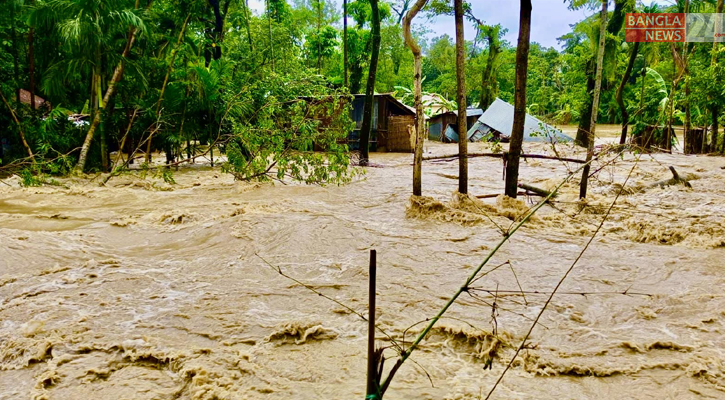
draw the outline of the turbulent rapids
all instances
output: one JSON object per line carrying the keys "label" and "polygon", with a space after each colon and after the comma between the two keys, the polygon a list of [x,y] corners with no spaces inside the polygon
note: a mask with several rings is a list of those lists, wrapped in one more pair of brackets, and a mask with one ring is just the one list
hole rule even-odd
{"label": "turbulent rapids", "polygon": [[[66,187],[20,188],[17,177],[2,180],[0,192],[0,399],[85,399],[362,399],[365,391],[366,323],[347,308],[325,299],[280,274],[265,262],[360,313],[366,314],[368,250],[378,251],[378,314],[381,344],[408,341],[424,327],[418,322],[434,316],[513,223],[533,205],[537,198],[475,198],[503,191],[501,160],[481,158],[469,159],[470,197],[456,193],[457,162],[440,161],[423,164],[423,198],[411,198],[411,154],[372,154],[372,161],[379,165],[347,185],[326,187],[235,182],[231,176],[204,166],[176,171],[174,184],[128,176],[115,177],[103,188],[91,179],[62,181]],[[478,291],[463,295],[395,377],[386,399],[476,399],[487,393],[518,346],[549,293],[598,226],[618,192],[623,192],[598,236],[558,293],[494,397],[498,399],[623,398],[689,399],[725,397],[725,295],[725,162],[717,157],[627,153],[615,163],[597,162],[586,206],[578,202],[577,180],[570,182],[505,244],[489,265],[505,265],[474,283]],[[551,191],[576,166],[550,160],[522,161],[521,181]],[[681,185],[654,187],[649,184],[671,177],[669,165],[690,180],[691,188]],[[428,146],[426,155],[451,154],[456,145]],[[531,144],[526,151],[545,153],[551,149]],[[566,156],[582,156],[572,148],[561,148]],[[623,189],[625,178],[636,163],[633,175]],[[479,143],[468,151],[485,151]]]}

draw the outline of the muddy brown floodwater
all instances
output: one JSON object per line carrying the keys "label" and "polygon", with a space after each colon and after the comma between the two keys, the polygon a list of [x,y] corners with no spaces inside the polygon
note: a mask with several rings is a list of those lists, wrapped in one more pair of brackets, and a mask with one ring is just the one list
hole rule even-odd
{"label": "muddy brown floodwater", "polygon": [[[134,399],[363,399],[365,386],[366,323],[342,307],[316,295],[273,271],[257,254],[295,278],[364,314],[366,309],[368,251],[378,250],[378,324],[396,341],[410,340],[423,326],[408,327],[435,314],[502,237],[501,230],[533,204],[530,198],[472,200],[455,196],[457,162],[428,162],[424,165],[423,198],[411,203],[411,154],[372,154],[373,161],[384,168],[368,168],[365,176],[343,187],[242,183],[205,166],[175,172],[175,186],[158,180],[118,177],[102,188],[93,180],[67,180],[64,187],[19,188],[17,177],[0,182],[0,399],[99,400]],[[549,292],[586,244],[635,162],[636,168],[602,230],[548,307],[527,346],[494,394],[494,399],[725,399],[725,158],[658,154],[652,156],[627,154],[614,165],[604,166],[590,185],[588,204],[583,210],[576,202],[577,182],[565,185],[555,203],[545,207],[504,245],[486,269],[510,262],[476,282],[475,298],[465,293],[395,377],[386,399],[477,399],[489,391],[546,300],[539,292]],[[470,159],[470,193],[477,195],[502,192],[502,162],[493,158]],[[551,189],[575,166],[542,159],[522,163],[521,181]],[[668,177],[670,164],[691,180],[692,190],[682,186],[648,188],[648,184]],[[456,153],[456,145],[426,144],[427,155]],[[553,154],[550,148],[527,144],[525,151]],[[561,154],[582,157],[582,153],[562,146]],[[472,144],[470,152],[483,151],[483,144]],[[390,345],[390,340],[379,334],[379,344]],[[521,296],[512,268],[526,297]],[[498,311],[492,320],[494,296]]]}

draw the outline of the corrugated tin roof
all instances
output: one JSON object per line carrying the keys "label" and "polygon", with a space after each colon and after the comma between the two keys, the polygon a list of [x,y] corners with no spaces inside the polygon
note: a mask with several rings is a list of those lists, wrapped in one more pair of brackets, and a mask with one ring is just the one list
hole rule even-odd
{"label": "corrugated tin roof", "polygon": [[[468,108],[466,111],[466,116],[469,117],[479,116],[483,114],[483,110],[482,109],[472,108]],[[448,111],[437,114],[431,117],[431,119],[447,114],[453,114],[457,116],[458,114],[458,110],[453,110],[455,111]]]}
{"label": "corrugated tin roof", "polygon": [[[415,109],[406,105],[396,98],[393,93],[375,93],[373,97],[384,97],[388,98],[391,102],[395,104],[403,110],[407,112],[411,115],[416,115]],[[367,95],[363,94],[354,94],[355,98],[363,98]]]}
{"label": "corrugated tin roof", "polygon": [[[493,129],[501,133],[502,135],[510,137],[512,129],[514,116],[514,106],[502,100],[497,98],[494,102],[481,116],[468,133],[469,140],[479,131],[485,128],[484,125]],[[546,141],[567,142],[573,139],[554,127],[544,123],[538,119],[528,114],[526,116],[524,130],[524,141],[535,142]]]}
{"label": "corrugated tin roof", "polygon": [[[468,108],[466,111],[466,116],[468,117],[479,116],[483,114],[483,110],[482,109],[474,108]],[[454,110],[453,112],[457,117],[458,113],[458,110]]]}

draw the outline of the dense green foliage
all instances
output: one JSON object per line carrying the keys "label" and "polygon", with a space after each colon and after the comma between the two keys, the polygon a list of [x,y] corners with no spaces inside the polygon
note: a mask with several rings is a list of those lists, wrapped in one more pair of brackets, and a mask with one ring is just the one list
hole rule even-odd
{"label": "dense green foliage", "polygon": [[[367,77],[371,40],[371,8],[368,0],[349,1],[348,56],[349,88],[343,88],[342,8],[327,0],[267,0],[265,13],[257,13],[238,0],[5,0],[0,18],[0,90],[10,105],[0,108],[0,159],[4,165],[27,156],[20,134],[22,129],[37,160],[54,160],[65,154],[77,159],[94,110],[101,110],[102,122],[90,148],[87,170],[113,168],[115,157],[105,163],[103,156],[123,146],[126,152],[144,153],[149,139],[153,148],[165,150],[169,163],[221,150],[230,156],[228,168],[242,179],[270,177],[259,174],[274,164],[273,173],[307,181],[337,181],[349,176],[344,138],[350,123],[344,100],[346,93],[362,93]],[[622,96],[635,134],[652,124],[667,124],[670,112],[676,125],[685,122],[685,82],[690,85],[689,103],[694,126],[712,124],[712,109],[724,110],[725,85],[712,83],[725,78],[723,45],[716,52],[708,42],[688,46],[689,74],[678,80],[678,69],[669,43],[642,44]],[[561,51],[532,43],[529,55],[527,102],[529,112],[559,124],[576,123],[588,98],[587,81],[598,39],[598,15],[594,12],[560,39]],[[477,27],[477,37],[466,44],[466,97],[471,105],[496,96],[513,103],[515,46],[503,39],[505,29],[466,8],[466,18]],[[380,3],[381,45],[375,91],[394,93],[412,105],[413,58],[403,41],[400,21],[411,1],[393,0]],[[425,28],[425,18],[451,18],[451,0],[434,0],[414,24],[414,33],[423,50],[423,91],[440,96],[449,106],[456,93],[455,42],[450,36],[435,36]],[[623,31],[607,37],[599,123],[618,123],[622,119],[615,96],[631,53]],[[17,100],[18,89],[31,90],[49,103],[35,110]],[[692,12],[715,12],[715,0],[690,1]],[[120,65],[123,73],[107,105],[102,101]],[[682,11],[684,0],[666,8],[639,10],[650,12]],[[137,33],[126,58],[122,57],[131,32]],[[597,1],[573,1],[572,7],[597,6]],[[39,167],[47,172],[67,170],[56,165]],[[322,159],[307,150],[314,149],[329,151]],[[626,2],[626,11],[636,11],[634,1]],[[324,108],[316,102],[330,97]],[[67,115],[83,115],[70,122]],[[677,44],[676,53],[682,56],[682,46]],[[62,166],[73,163],[64,156]],[[16,125],[10,107],[21,123]]]}

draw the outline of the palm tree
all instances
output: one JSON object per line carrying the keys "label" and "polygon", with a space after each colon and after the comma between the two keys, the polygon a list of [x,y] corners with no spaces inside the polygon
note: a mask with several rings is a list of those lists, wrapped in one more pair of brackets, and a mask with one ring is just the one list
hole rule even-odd
{"label": "palm tree", "polygon": [[[90,102],[93,119],[82,148],[77,167],[81,171],[85,166],[88,151],[94,135],[101,121],[101,112],[114,95],[116,85],[123,75],[123,61],[128,55],[138,32],[145,29],[144,23],[134,10],[140,5],[138,0],[134,4],[129,0],[102,0],[94,1],[72,0],[57,0],[50,2],[44,2],[34,10],[30,17],[31,26],[44,29],[57,37],[70,55],[53,64],[46,75],[44,85],[47,91],[52,92],[62,90],[57,87],[63,80],[60,75],[79,69],[85,73],[90,72]],[[102,92],[104,74],[102,54],[114,60],[113,54],[118,54],[119,49],[115,48],[116,39],[124,36],[128,37],[111,79],[108,83],[105,97]],[[108,166],[107,150],[102,136],[101,145],[104,168]]]}

